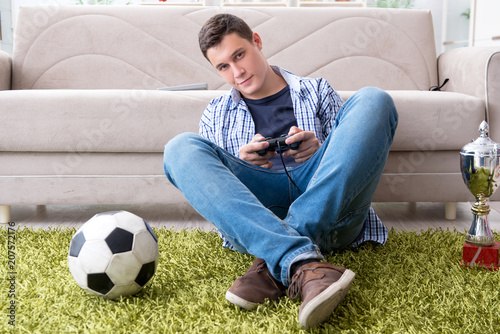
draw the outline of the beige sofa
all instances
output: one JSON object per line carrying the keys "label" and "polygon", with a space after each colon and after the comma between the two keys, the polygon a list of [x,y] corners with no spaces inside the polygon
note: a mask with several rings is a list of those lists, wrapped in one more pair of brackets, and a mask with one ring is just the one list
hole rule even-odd
{"label": "beige sofa", "polygon": [[[9,220],[9,207],[13,205],[183,203],[185,199],[163,176],[162,155],[164,144],[176,134],[188,131],[197,132],[198,121],[209,100],[224,93],[229,88],[199,52],[196,33],[208,18],[221,11],[230,11],[244,18],[264,40],[264,53],[271,62],[301,76],[325,77],[345,99],[364,86],[378,86],[392,94],[399,112],[400,122],[384,174],[374,201],[443,202],[467,201],[473,199],[462,182],[459,167],[459,152],[462,146],[478,135],[477,128],[488,110],[492,139],[500,139],[500,48],[466,48],[449,51],[437,58],[431,12],[411,10],[316,8],[241,8],[138,6],[46,6],[20,8],[15,32],[13,57],[0,52],[0,211],[4,222]],[[205,82],[209,89],[204,91],[166,92],[156,88]],[[446,77],[450,79],[441,91],[428,91],[431,87],[440,85]]]}

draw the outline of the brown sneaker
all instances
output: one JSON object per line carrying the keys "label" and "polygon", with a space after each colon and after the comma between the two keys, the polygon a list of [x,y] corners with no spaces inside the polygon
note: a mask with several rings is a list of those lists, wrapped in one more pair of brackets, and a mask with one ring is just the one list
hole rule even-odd
{"label": "brown sneaker", "polygon": [[242,308],[249,310],[260,304],[264,303],[266,299],[272,300],[276,300],[283,295],[286,288],[283,284],[275,279],[270,273],[264,260],[257,258],[244,275],[236,280],[226,293],[226,299],[230,302]]}
{"label": "brown sneaker", "polygon": [[300,293],[302,299],[302,303],[299,312],[298,320],[304,329],[308,329],[326,321],[336,307],[346,295],[354,278],[355,273],[347,269],[324,262],[312,262],[304,265],[300,267],[292,278],[292,282],[288,289],[288,296],[293,299],[297,298]]}

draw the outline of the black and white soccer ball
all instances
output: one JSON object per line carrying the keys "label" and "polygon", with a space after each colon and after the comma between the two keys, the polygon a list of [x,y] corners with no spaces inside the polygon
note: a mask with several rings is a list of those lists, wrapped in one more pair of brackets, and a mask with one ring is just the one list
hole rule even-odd
{"label": "black and white soccer ball", "polygon": [[136,294],[149,282],[155,273],[158,263],[158,239],[148,224],[141,218],[136,215],[126,211],[114,211],[97,214],[85,223],[75,234],[71,240],[68,257],[69,270],[77,283],[81,288],[97,295],[110,299],[114,299],[118,297]]}

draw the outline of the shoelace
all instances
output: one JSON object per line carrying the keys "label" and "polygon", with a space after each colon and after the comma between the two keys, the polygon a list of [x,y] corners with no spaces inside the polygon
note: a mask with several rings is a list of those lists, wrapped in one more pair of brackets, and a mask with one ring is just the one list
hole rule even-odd
{"label": "shoelace", "polygon": [[304,275],[304,271],[300,270],[293,276],[292,281],[292,282],[288,288],[287,293],[288,297],[291,299],[295,299],[301,294],[301,290],[303,285],[302,282]]}

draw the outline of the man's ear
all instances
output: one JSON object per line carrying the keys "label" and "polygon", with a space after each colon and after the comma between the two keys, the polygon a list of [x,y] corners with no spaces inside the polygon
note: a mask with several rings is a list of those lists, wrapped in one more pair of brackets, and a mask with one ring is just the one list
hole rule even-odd
{"label": "man's ear", "polygon": [[259,50],[262,50],[263,45],[262,44],[262,40],[260,36],[256,33],[254,32],[252,36],[254,45],[257,46]]}

